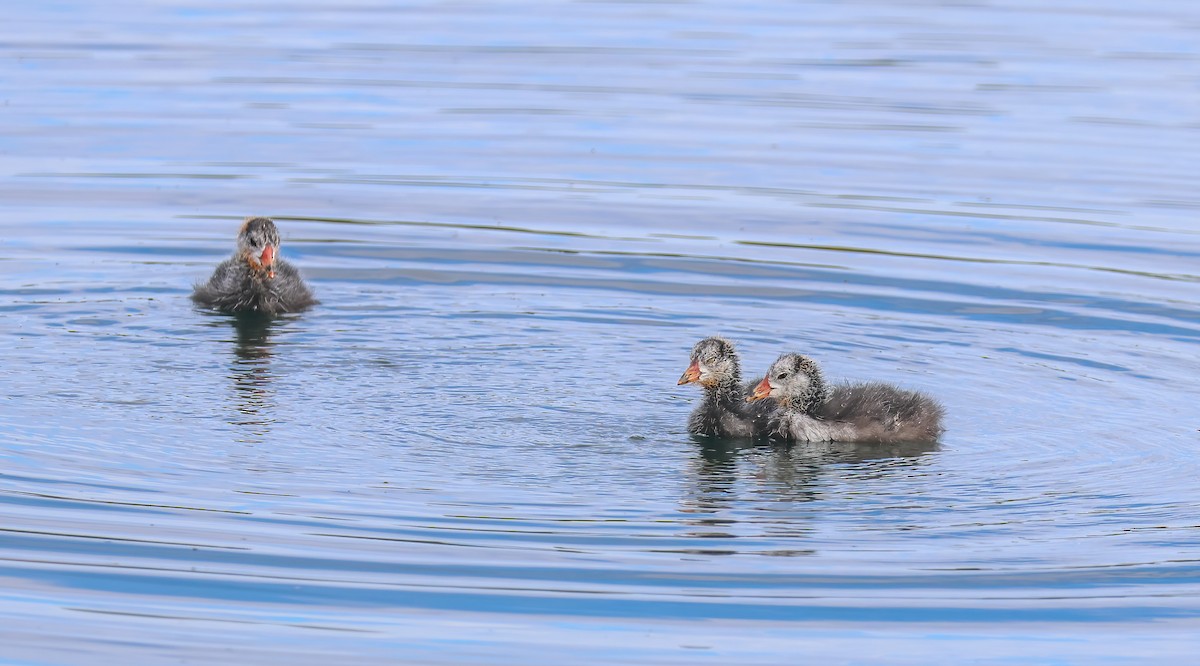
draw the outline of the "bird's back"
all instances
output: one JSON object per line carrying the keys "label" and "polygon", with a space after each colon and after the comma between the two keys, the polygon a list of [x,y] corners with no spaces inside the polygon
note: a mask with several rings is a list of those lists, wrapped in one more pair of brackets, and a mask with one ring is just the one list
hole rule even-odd
{"label": "bird's back", "polygon": [[853,427],[856,441],[898,442],[911,441],[934,441],[943,431],[942,421],[944,410],[937,401],[919,392],[904,389],[882,382],[870,382],[859,384],[833,386],[829,398],[814,411],[814,416],[825,420],[845,423]]}

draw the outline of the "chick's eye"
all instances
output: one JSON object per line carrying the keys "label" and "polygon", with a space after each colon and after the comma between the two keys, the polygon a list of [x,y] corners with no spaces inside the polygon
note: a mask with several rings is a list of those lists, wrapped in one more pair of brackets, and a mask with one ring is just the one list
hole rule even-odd
{"label": "chick's eye", "polygon": [[789,375],[790,374],[786,372],[782,372],[777,375],[778,380],[779,379],[786,379]]}

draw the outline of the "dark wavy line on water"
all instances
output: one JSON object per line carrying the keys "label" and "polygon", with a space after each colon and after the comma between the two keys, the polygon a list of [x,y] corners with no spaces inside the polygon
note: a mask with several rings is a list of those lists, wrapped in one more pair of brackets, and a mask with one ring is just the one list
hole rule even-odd
{"label": "dark wavy line on water", "polygon": [[[772,276],[805,282],[851,285],[919,293],[951,294],[979,299],[978,303],[995,305],[1059,303],[1085,307],[1089,309],[1134,315],[1151,316],[1200,324],[1200,311],[1174,307],[1147,301],[1134,301],[1094,295],[1089,293],[1038,291],[976,284],[951,280],[935,280],[903,277],[894,274],[878,275],[851,270],[829,270],[798,265],[775,268],[767,266],[766,273],[758,273],[761,267],[755,266],[756,274],[748,277]],[[704,274],[714,273],[702,262],[688,262],[689,257],[681,256],[680,266],[672,265],[674,269]],[[732,274],[724,271],[717,275]]]}
{"label": "dark wavy line on water", "polygon": [[[736,184],[640,181],[586,178],[521,177],[498,175],[471,175],[387,174],[356,173],[291,178],[290,182],[365,185],[561,191],[566,192],[625,190],[696,192],[725,192],[739,195],[802,201],[810,207],[861,210],[981,219],[1057,223],[1175,234],[1200,234],[1200,230],[1158,227],[1088,218],[1045,215],[1045,211],[1084,213],[1096,215],[1129,215],[1127,211],[1002,203],[952,202],[968,210],[947,210],[933,207],[939,200],[919,197],[867,195],[785,187]],[[314,221],[345,222],[350,220],[299,216],[286,219],[308,219]],[[1023,214],[986,212],[988,208],[1027,211]],[[22,175],[50,176],[54,174],[39,173]],[[921,208],[913,204],[927,204]]]}
{"label": "dark wavy line on water", "polygon": [[[995,297],[1017,299],[1020,303],[998,303],[980,299],[967,301],[938,299],[833,290],[818,283],[810,287],[791,287],[738,284],[718,285],[610,278],[553,277],[525,274],[425,269],[344,269],[324,268],[307,271],[315,279],[379,283],[408,283],[450,285],[515,285],[548,288],[581,288],[693,298],[708,297],[797,302],[842,306],[877,311],[937,316],[1018,325],[1037,325],[1070,330],[1112,331],[1168,336],[1182,340],[1200,340],[1200,329],[1177,324],[1130,320],[1116,316],[1082,315],[1044,305],[1058,299],[1075,304],[1087,297],[1070,294],[1037,294],[999,288],[979,288],[985,297],[988,291],[1001,291]],[[950,293],[969,288],[965,285],[898,279],[886,281],[847,272],[825,282],[898,289],[906,287],[919,291]],[[1148,304],[1108,300],[1092,304],[1114,313],[1200,321],[1200,314]]]}
{"label": "dark wavy line on water", "polygon": [[[808,207],[874,211],[978,219],[1044,222],[1174,233],[1200,233],[1193,231],[1129,225],[1087,218],[987,212],[976,210],[947,210],[931,207],[937,200],[908,197],[867,196],[778,187],[689,183],[660,183],[589,179],[486,177],[456,177],[413,175],[348,174],[335,176],[317,177],[310,176],[291,178],[291,182],[310,184],[336,184],[405,187],[450,188],[582,192],[633,189],[638,190],[692,192],[726,192],[740,195],[803,201]],[[894,202],[894,205],[869,205],[850,201]],[[339,222],[344,220],[297,217],[284,218]],[[1088,211],[1111,215],[1119,211]],[[919,209],[910,204],[931,204]],[[46,176],[51,174],[20,174]],[[1040,211],[1045,208],[1025,208]]]}
{"label": "dark wavy line on water", "polygon": [[[884,249],[836,245],[796,244],[773,242],[740,240],[733,242],[744,245],[864,254],[958,262],[1026,266],[1035,266],[1065,268],[1105,272],[1175,281],[1200,282],[1200,276],[1184,274],[1161,273],[1095,265],[1048,261],[959,256],[954,255],[893,251]],[[1047,243],[1046,246],[1076,249],[1089,249],[1106,250],[1111,248],[1100,247],[1088,248],[1083,245],[1059,243]],[[1155,249],[1145,252],[1174,257],[1189,256],[1187,252],[1172,253]],[[1136,251],[1136,247],[1129,250]]]}
{"label": "dark wavy line on water", "polygon": [[[765,278],[777,278],[794,283],[836,284],[841,288],[857,286],[921,293],[949,294],[979,299],[974,305],[1021,304],[1063,303],[1095,310],[1200,323],[1200,311],[1169,306],[1149,301],[1133,301],[1086,293],[1025,290],[955,281],[908,278],[892,274],[882,276],[838,266],[740,257],[734,258],[677,253],[518,247],[497,250],[424,247],[356,247],[351,250],[340,247],[316,248],[306,245],[297,252],[317,256],[365,257],[407,261],[452,262],[459,264],[483,263],[521,267],[605,268],[620,274],[651,274],[671,271],[726,278],[758,280]],[[942,259],[971,262],[972,258],[932,255],[917,255],[860,248],[831,246],[827,249],[849,253],[882,254],[899,257]],[[1146,276],[1151,274],[1114,268],[1079,266],[1049,262],[1033,262],[980,259],[980,263],[992,263],[1091,269]],[[703,295],[714,285],[687,284],[688,294]],[[725,290],[707,294],[725,296]],[[804,248],[822,249],[818,246],[794,246]],[[519,229],[526,233],[540,233],[534,230]],[[480,275],[484,273],[461,272],[465,275]],[[542,286],[554,286],[554,282],[544,282]],[[331,269],[319,269],[323,275]],[[758,296],[767,297],[767,291]]]}
{"label": "dark wavy line on water", "polygon": [[288,220],[318,222],[332,222],[342,224],[369,225],[390,225],[437,228],[454,228],[468,230],[498,231],[527,234],[613,240],[644,241],[649,239],[638,237],[628,237],[600,235],[564,230],[526,228],[513,225],[446,223],[409,220],[400,220],[386,221],[322,218],[289,216],[276,216],[276,220]]}
{"label": "dark wavy line on water", "polygon": [[[796,302],[1019,325],[1037,325],[1069,330],[1112,331],[1168,336],[1178,340],[1200,340],[1200,312],[1149,301],[1136,301],[1076,292],[1033,291],[948,281],[922,279],[745,259],[727,260],[658,253],[581,252],[544,249],[493,251],[443,251],[420,248],[380,255],[358,249],[351,253],[315,250],[311,246],[293,255],[334,256],[369,256],[409,261],[451,261],[458,265],[485,263],[511,266],[524,272],[512,272],[432,268],[305,268],[305,274],[315,281],[339,281],[378,284],[469,285],[531,286],[549,289],[590,289],[655,295]],[[569,271],[604,269],[608,274],[645,276],[673,272],[720,278],[725,283],[553,275],[547,269]],[[191,288],[182,284],[175,288],[130,287],[81,290],[85,293],[180,293]],[[80,290],[26,289],[0,289],[0,296],[67,296]],[[31,304],[21,303],[1,307],[9,311],[31,309]],[[785,281],[796,286],[760,283],[767,279]],[[602,256],[608,267],[594,264]],[[737,264],[752,266],[753,270],[735,268]],[[1096,314],[1081,314],[1070,309],[1085,310]]]}
{"label": "dark wavy line on water", "polygon": [[1045,605],[1041,607],[1006,607],[1002,605],[1029,601],[1022,599],[995,601],[996,607],[980,607],[989,603],[968,598],[955,606],[952,600],[939,600],[925,606],[892,604],[861,599],[854,606],[816,604],[810,594],[803,595],[804,603],[786,604],[787,599],[775,598],[773,603],[752,604],[705,595],[682,599],[625,598],[622,594],[506,594],[436,591],[403,587],[354,587],[296,582],[271,582],[251,579],[229,580],[230,575],[197,573],[175,576],[125,573],[104,565],[93,571],[42,568],[43,562],[24,567],[14,563],[0,567],[0,576],[37,581],[64,588],[88,590],[106,594],[147,596],[162,599],[200,599],[242,603],[251,599],[257,604],[278,604],[328,608],[411,608],[447,611],[545,615],[569,617],[646,618],[682,618],[744,620],[869,622],[894,624],[1032,622],[1056,623],[1139,622],[1194,617],[1194,609],[1141,605],[1085,606]]}
{"label": "dark wavy line on water", "polygon": [[[732,238],[733,243],[747,246],[856,254],[879,255],[943,261],[1005,265],[1051,267],[1104,272],[1175,281],[1200,282],[1200,275],[1137,270],[1105,265],[1042,260],[968,256],[964,254],[917,253],[848,245],[810,244]],[[644,237],[614,236],[550,229],[538,229],[508,225],[449,223],[408,220],[365,220],[296,216],[277,216],[283,220],[365,225],[386,225],[497,231],[550,236],[567,236],[580,238],[648,242],[662,240],[654,235]],[[1198,253],[1177,248],[1171,249],[1125,244],[1118,247],[1074,241],[1042,241],[1042,247],[1064,249],[1171,257],[1200,257]],[[1086,220],[972,213],[926,209],[896,209],[889,210],[935,215],[953,215],[971,218],[990,218],[1032,221],[1049,221],[1129,228],[1133,227]],[[1006,240],[1013,243],[1025,243],[1027,239],[995,232],[977,232],[978,240]],[[454,187],[504,188],[508,186],[441,182],[439,186]],[[774,188],[754,188],[775,196],[783,191]],[[727,189],[744,192],[745,188],[705,187],[704,189]],[[743,261],[773,263],[769,260],[747,258]],[[671,189],[679,186],[657,186]],[[1155,228],[1150,231],[1171,231]],[[797,191],[792,194],[809,194]]]}
{"label": "dark wavy line on water", "polygon": [[[1200,561],[1142,564],[1127,563],[1079,568],[1006,572],[979,570],[932,570],[907,572],[902,575],[855,574],[851,575],[794,573],[762,574],[734,571],[714,573],[650,570],[498,565],[358,560],[255,552],[242,546],[191,544],[87,535],[67,535],[23,531],[0,534],[0,545],[10,554],[35,553],[92,557],[115,561],[159,562],[158,570],[185,573],[197,566],[252,567],[279,577],[309,579],[354,573],[387,576],[422,576],[428,579],[514,581],[656,589],[685,587],[734,591],[750,589],[831,594],[839,590],[950,590],[999,591],[1024,590],[1026,594],[1054,596],[1089,591],[1085,596],[1096,596],[1099,590],[1137,585],[1172,589],[1200,585]],[[642,538],[648,546],[663,539]],[[179,563],[181,568],[173,569],[165,563]]]}

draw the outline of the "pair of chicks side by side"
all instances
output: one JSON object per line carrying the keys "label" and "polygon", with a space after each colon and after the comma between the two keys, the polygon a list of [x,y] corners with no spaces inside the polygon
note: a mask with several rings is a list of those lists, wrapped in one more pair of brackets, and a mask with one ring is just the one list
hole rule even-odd
{"label": "pair of chicks side by side", "polygon": [[702,400],[688,419],[688,431],[697,435],[718,437],[767,438],[787,441],[880,443],[935,442],[943,431],[944,408],[928,395],[880,382],[829,385],[816,361],[797,353],[783,353],[771,366],[763,378],[746,383],[742,383],[740,361],[734,344],[722,337],[708,337],[694,345],[690,364],[678,384],[699,383],[704,391]]}

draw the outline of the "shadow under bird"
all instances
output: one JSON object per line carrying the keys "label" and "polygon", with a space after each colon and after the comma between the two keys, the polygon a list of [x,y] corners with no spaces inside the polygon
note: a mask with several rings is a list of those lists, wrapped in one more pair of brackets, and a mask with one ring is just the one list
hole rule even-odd
{"label": "shadow under bird", "polygon": [[742,384],[740,361],[733,343],[723,338],[714,336],[699,341],[693,348],[690,364],[678,381],[679,385],[697,383],[704,388],[703,398],[689,418],[688,429],[692,434],[721,437],[755,437],[765,435],[768,427],[768,415],[775,409],[772,405],[761,403],[749,404],[747,400],[757,380]]}
{"label": "shadow under bird", "polygon": [[772,438],[799,441],[823,442],[830,441],[879,443],[934,442],[944,430],[942,423],[944,411],[939,403],[927,395],[881,382],[871,382],[829,386],[816,362],[802,354],[786,353],[779,357],[746,399],[751,402],[772,398],[779,406],[769,417],[768,434]]}
{"label": "shadow under bird", "polygon": [[296,268],[279,257],[280,235],[273,221],[265,217],[249,217],[242,223],[233,256],[218,265],[207,282],[195,284],[192,300],[200,306],[228,313],[259,313],[270,315],[302,311],[318,303]]}

